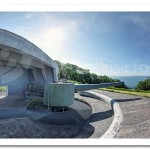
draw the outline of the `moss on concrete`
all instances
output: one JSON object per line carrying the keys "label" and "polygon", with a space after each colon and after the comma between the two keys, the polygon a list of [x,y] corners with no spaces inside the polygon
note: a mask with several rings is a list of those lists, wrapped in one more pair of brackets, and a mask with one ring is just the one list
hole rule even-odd
{"label": "moss on concrete", "polygon": [[27,107],[27,109],[34,109],[39,108],[44,109],[48,109],[48,107],[44,105],[43,104],[43,98],[37,98],[39,99],[34,99],[31,101],[29,103]]}

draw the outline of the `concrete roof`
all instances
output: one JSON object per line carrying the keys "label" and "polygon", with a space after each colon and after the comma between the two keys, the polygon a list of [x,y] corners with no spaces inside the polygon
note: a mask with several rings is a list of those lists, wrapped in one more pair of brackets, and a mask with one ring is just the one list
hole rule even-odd
{"label": "concrete roof", "polygon": [[17,52],[25,55],[25,54],[29,56],[33,59],[35,59],[53,68],[59,69],[58,68],[58,67],[56,63],[45,53],[38,47],[34,44],[26,39],[16,34],[6,30],[2,29],[0,29],[0,45],[3,45],[11,48],[9,49],[13,49],[12,48]]}

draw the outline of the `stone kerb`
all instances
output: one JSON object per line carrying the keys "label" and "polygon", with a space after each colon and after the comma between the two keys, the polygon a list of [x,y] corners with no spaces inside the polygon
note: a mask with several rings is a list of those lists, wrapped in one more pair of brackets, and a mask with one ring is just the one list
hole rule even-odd
{"label": "stone kerb", "polygon": [[114,117],[113,121],[108,129],[100,138],[115,138],[117,134],[121,128],[123,120],[123,114],[121,109],[118,103],[113,99],[104,95],[100,94],[90,91],[83,91],[78,93],[82,96],[86,96],[101,100],[107,104],[113,109],[114,113]]}

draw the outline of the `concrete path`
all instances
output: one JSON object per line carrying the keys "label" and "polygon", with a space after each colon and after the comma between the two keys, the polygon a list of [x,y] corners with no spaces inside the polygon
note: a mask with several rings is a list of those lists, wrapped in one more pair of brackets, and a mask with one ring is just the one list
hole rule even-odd
{"label": "concrete path", "polygon": [[113,120],[113,110],[105,103],[100,100],[95,99],[87,97],[79,96],[81,95],[76,94],[75,97],[81,99],[82,99],[87,102],[92,106],[92,112],[93,110],[91,117],[85,122],[84,126],[81,131],[76,137],[77,138],[99,138],[107,131]]}
{"label": "concrete path", "polygon": [[[113,112],[111,108],[105,103],[100,100],[84,97],[81,96],[77,94],[76,93],[76,97],[86,100],[92,107],[93,114],[92,115],[89,120],[84,123],[85,124],[62,125],[57,125],[45,124],[41,122],[37,121],[35,121],[27,117],[28,115],[25,110],[25,106],[26,104],[21,98],[16,96],[7,98],[1,99],[0,104],[0,118],[1,122],[0,125],[2,129],[0,132],[0,138],[6,138],[4,137],[11,138],[61,138],[98,138],[100,137],[107,131],[113,120]],[[80,112],[80,106],[76,109]],[[83,117],[86,117],[87,113],[86,115]],[[9,119],[4,119],[7,118]]]}
{"label": "concrete path", "polygon": [[11,118],[19,118],[28,117],[28,115],[26,111],[26,107],[22,108],[24,107],[20,108],[0,108],[0,119]]}
{"label": "concrete path", "polygon": [[[101,101],[92,98],[82,97],[77,94],[76,93],[76,97],[85,100],[92,105],[93,113],[89,120],[85,122],[84,126],[74,125],[59,126],[44,124],[39,122],[35,122],[29,118],[21,118],[1,119],[0,125],[2,129],[0,133],[0,137],[25,138],[29,138],[33,137],[38,138],[91,138],[98,138],[102,136],[108,129],[112,122],[114,118],[112,109],[108,105]],[[94,92],[102,94],[117,100],[123,112],[123,124],[116,138],[150,138],[150,98],[146,98],[124,94],[117,93],[98,90],[93,90]],[[20,102],[18,98],[18,110],[14,111],[14,115],[19,114],[25,116],[25,111],[21,108],[24,104]],[[5,101],[1,102],[1,110],[0,114],[2,115],[2,111],[5,112],[4,108],[2,108],[2,104],[4,104],[6,109],[12,106],[10,101],[6,106]],[[11,114],[11,112],[8,113]]]}
{"label": "concrete path", "polygon": [[14,96],[1,97],[0,100],[0,119],[11,118],[16,118],[27,117],[28,115],[26,111],[26,106],[28,102],[25,102],[23,98],[23,95],[12,95]]}
{"label": "concrete path", "polygon": [[138,96],[134,96],[130,95],[117,93],[104,91],[98,90],[92,90],[94,91],[112,98],[116,99],[120,106],[123,112],[123,125],[116,138],[150,138],[150,98],[146,98]]}
{"label": "concrete path", "polygon": [[19,108],[26,107],[26,106],[28,102],[24,101],[24,99],[23,95],[11,95],[13,96],[9,96],[2,98],[0,98],[0,109],[3,108]]}

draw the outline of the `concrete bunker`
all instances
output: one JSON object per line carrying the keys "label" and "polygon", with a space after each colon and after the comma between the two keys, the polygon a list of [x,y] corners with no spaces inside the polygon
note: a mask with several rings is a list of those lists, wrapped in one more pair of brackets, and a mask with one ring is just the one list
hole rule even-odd
{"label": "concrete bunker", "polygon": [[42,51],[42,50],[32,43],[24,38],[18,35],[8,31],[1,29],[0,30],[0,86],[7,86],[8,88],[8,96],[11,95],[22,94],[27,87],[28,83],[34,83],[43,85],[45,83],[51,83],[56,82],[58,81],[57,74],[57,66],[51,58]]}
{"label": "concrete bunker", "polygon": [[[20,36],[8,31],[0,29],[0,86],[7,86],[8,92],[8,96],[15,95],[21,95],[25,94],[25,99],[29,100],[27,108],[27,113],[32,119],[52,124],[68,124],[81,123],[89,118],[92,112],[90,107],[82,102],[75,101],[74,96],[74,92],[78,91],[82,91],[94,89],[111,86],[119,85],[123,84],[122,82],[99,84],[92,84],[76,85],[72,83],[58,83],[58,68],[56,63],[38,47],[32,43]],[[30,98],[34,95],[41,98],[36,99],[38,105],[35,105],[32,110],[32,104],[36,102]]]}

